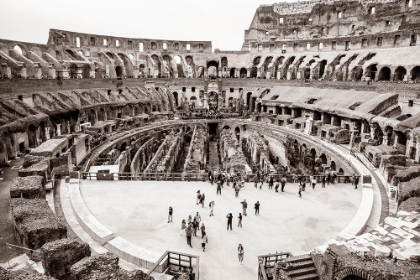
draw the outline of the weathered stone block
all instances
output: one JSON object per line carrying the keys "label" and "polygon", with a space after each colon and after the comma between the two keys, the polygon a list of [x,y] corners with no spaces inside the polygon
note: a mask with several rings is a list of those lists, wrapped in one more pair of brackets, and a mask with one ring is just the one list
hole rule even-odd
{"label": "weathered stone block", "polygon": [[89,245],[86,243],[76,239],[75,240],[67,239],[62,239],[44,244],[41,248],[42,254],[42,263],[46,274],[54,277],[58,279],[67,278],[70,274],[70,270],[71,266],[82,259],[91,255],[91,251]]}
{"label": "weathered stone block", "polygon": [[0,266],[0,280],[54,280],[56,279],[39,273],[35,271],[17,270],[19,271],[10,271]]}
{"label": "weathered stone block", "polygon": [[45,199],[46,195],[43,177],[39,176],[31,176],[27,177],[18,177],[13,179],[10,188],[10,194],[11,198],[25,198],[29,199],[36,198],[40,198]]}
{"label": "weathered stone block", "polygon": [[67,227],[57,218],[49,207],[47,201],[42,199],[31,199],[11,198],[11,207],[16,237],[20,244],[31,249],[39,249],[43,245],[48,242],[67,237]]}

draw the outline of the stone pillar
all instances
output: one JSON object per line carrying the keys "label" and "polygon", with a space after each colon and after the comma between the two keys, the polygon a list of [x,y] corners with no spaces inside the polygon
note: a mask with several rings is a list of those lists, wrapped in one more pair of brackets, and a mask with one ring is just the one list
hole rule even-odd
{"label": "stone pillar", "polygon": [[57,124],[57,128],[56,135],[59,136],[61,135],[61,124]]}
{"label": "stone pillar", "polygon": [[53,79],[57,78],[56,77],[56,72],[55,67],[54,69],[51,65],[48,69],[48,76]]}
{"label": "stone pillar", "polygon": [[26,67],[22,67],[19,71],[19,73],[21,76],[22,77],[26,78],[27,76],[27,71]]}
{"label": "stone pillar", "polygon": [[41,79],[42,77],[42,68],[40,67],[36,67],[34,68],[35,72],[35,78],[37,79]]}
{"label": "stone pillar", "polygon": [[290,70],[288,70],[287,73],[286,78],[287,80],[291,80],[292,75]]}
{"label": "stone pillar", "polygon": [[382,145],[384,146],[388,146],[389,142],[388,135],[386,130],[383,130],[383,138]]}
{"label": "stone pillar", "polygon": [[50,135],[49,130],[50,132],[50,127],[46,126],[48,127],[45,127],[45,135],[47,140],[51,139],[50,138]]}

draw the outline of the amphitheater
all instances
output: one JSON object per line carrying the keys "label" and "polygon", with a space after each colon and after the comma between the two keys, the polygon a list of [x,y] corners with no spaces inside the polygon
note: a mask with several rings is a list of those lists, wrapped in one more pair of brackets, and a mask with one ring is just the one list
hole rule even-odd
{"label": "amphitheater", "polygon": [[[420,32],[420,0],[314,0],[295,2],[281,2],[257,7],[239,52],[214,49],[211,41],[186,41],[127,38],[50,29],[47,45],[0,39],[0,279],[191,279],[295,280],[420,279],[420,45],[416,42]],[[185,234],[181,235],[181,220],[200,212],[209,240],[205,253],[201,248],[201,232],[192,237],[193,247],[187,246]],[[284,193],[266,187],[270,176],[276,181],[283,177],[287,181]],[[243,198],[248,200],[248,216],[243,218],[243,229],[236,226]],[[209,171],[219,180],[227,181],[220,196],[216,195],[216,184],[209,183]],[[240,242],[245,248],[244,265],[238,263],[237,247]],[[225,230],[227,213],[234,215],[234,231]],[[232,185],[237,177],[244,185],[236,199]],[[207,196],[203,207],[195,204],[197,189]],[[266,181],[262,187],[253,188],[260,173]],[[261,216],[254,215],[254,202],[261,201]],[[209,216],[209,201],[215,201],[215,217]],[[173,223],[167,222],[169,205],[174,208]],[[303,181],[308,186],[299,199],[298,190]],[[309,186],[313,179],[317,182],[315,190]]]}

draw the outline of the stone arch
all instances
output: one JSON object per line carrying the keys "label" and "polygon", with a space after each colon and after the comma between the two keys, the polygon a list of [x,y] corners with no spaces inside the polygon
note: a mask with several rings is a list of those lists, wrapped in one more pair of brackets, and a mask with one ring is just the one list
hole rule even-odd
{"label": "stone arch", "polygon": [[82,77],[86,79],[89,78],[90,78],[90,74],[91,68],[88,64],[85,64],[82,69]]}
{"label": "stone arch", "polygon": [[339,280],[373,280],[374,278],[369,275],[366,271],[362,270],[363,269],[348,267],[350,268],[346,268],[340,271],[336,274],[336,279]]}
{"label": "stone arch", "polygon": [[327,64],[327,60],[322,60],[319,65],[319,71],[318,75],[320,79],[323,78],[323,77],[325,73],[325,69]]}
{"label": "stone arch", "polygon": [[240,71],[240,78],[246,78],[247,76],[247,69],[245,68],[241,68]]}
{"label": "stone arch", "polygon": [[239,126],[235,127],[235,134],[238,141],[240,140],[240,136],[241,132],[240,128],[238,127]]}
{"label": "stone arch", "polygon": [[394,76],[394,81],[403,81],[404,77],[407,73],[407,71],[404,67],[400,66],[399,66],[395,69]]}
{"label": "stone arch", "polygon": [[69,55],[71,59],[76,60],[76,56],[75,53],[71,50],[70,49],[66,49],[65,51],[67,54],[68,55]]}
{"label": "stone arch", "polygon": [[327,157],[323,152],[320,156],[320,158],[322,162],[322,164],[327,164],[328,160],[327,161]]}
{"label": "stone arch", "polygon": [[191,96],[190,99],[190,104],[194,106],[195,107],[197,107],[198,103],[197,105],[197,97],[195,96]]}
{"label": "stone arch", "polygon": [[23,46],[19,44],[15,44],[13,48],[13,50],[14,50],[21,55],[25,56],[26,54],[26,48]]}
{"label": "stone arch", "polygon": [[134,72],[134,68],[132,63],[128,56],[122,53],[119,53],[118,55],[122,60],[124,64],[124,67],[126,72],[126,76],[131,77],[133,77]]}
{"label": "stone arch", "polygon": [[97,112],[98,112],[98,121],[106,121],[106,115],[105,110],[102,106]]}
{"label": "stone arch", "polygon": [[378,80],[381,81],[390,81],[391,79],[391,70],[390,68],[385,66],[386,67],[382,67],[379,72],[378,76]]}
{"label": "stone arch", "polygon": [[199,66],[197,69],[197,78],[203,78],[204,76],[204,68],[203,66]]}
{"label": "stone arch", "polygon": [[373,64],[369,65],[366,69],[366,77],[368,77],[372,80],[375,80],[377,71],[377,64]]}
{"label": "stone arch", "polygon": [[119,78],[121,78],[123,74],[123,68],[120,66],[116,66],[115,69],[116,76]]}
{"label": "stone arch", "polygon": [[69,77],[73,79],[77,78],[78,66],[75,64],[71,64],[69,67]]}
{"label": "stone arch", "polygon": [[229,77],[234,78],[235,78],[236,72],[236,68],[231,68],[229,72]]}
{"label": "stone arch", "polygon": [[256,66],[260,64],[261,60],[261,56],[258,56],[254,58],[253,61],[253,65]]}
{"label": "stone arch", "polygon": [[337,169],[335,161],[331,161],[330,165],[330,169],[333,171],[336,171],[336,167]]}
{"label": "stone arch", "polygon": [[251,78],[257,78],[258,72],[258,71],[257,67],[252,67],[251,70],[250,74]]}
{"label": "stone arch", "polygon": [[252,92],[248,92],[246,96],[246,103],[249,108],[251,100]]}
{"label": "stone arch", "polygon": [[178,97],[178,92],[174,92],[172,93],[173,95],[175,100],[175,104],[177,108],[179,106],[178,102],[179,104]]}
{"label": "stone arch", "polygon": [[223,57],[221,60],[221,67],[228,67],[228,61],[227,57]]}
{"label": "stone arch", "polygon": [[218,76],[219,63],[216,61],[212,60],[207,62],[207,69],[209,78],[211,76],[215,77]]}
{"label": "stone arch", "polygon": [[420,81],[420,66],[415,66],[411,71],[411,79],[414,81]]}
{"label": "stone arch", "polygon": [[35,148],[37,145],[37,137],[36,133],[37,129],[35,125],[34,124],[30,124],[28,128],[28,140],[29,148]]}

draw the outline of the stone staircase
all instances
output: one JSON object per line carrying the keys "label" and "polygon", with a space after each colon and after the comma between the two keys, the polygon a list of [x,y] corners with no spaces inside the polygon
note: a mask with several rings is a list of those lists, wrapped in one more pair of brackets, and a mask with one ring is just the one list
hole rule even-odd
{"label": "stone staircase", "polygon": [[301,255],[299,256],[293,256],[285,259],[286,261],[290,266],[288,270],[287,271],[291,279],[296,280],[317,280],[319,279],[316,268],[315,267],[311,257],[308,255]]}
{"label": "stone staircase", "polygon": [[208,166],[210,169],[211,170],[216,170],[221,167],[219,161],[219,152],[217,148],[217,142],[215,141],[210,141],[209,144],[209,161]]}

